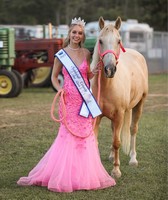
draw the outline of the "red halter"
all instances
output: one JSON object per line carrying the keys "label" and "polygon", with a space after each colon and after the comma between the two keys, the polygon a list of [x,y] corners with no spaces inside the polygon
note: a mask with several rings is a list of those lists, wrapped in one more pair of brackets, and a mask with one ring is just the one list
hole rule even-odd
{"label": "red halter", "polygon": [[[105,52],[101,53],[100,48],[100,41],[98,44],[98,51],[101,61],[105,55],[109,53],[112,53],[114,55],[117,62],[118,64],[119,55],[120,55],[120,51],[119,50],[119,54],[116,54],[113,50],[106,50]],[[125,49],[122,45],[120,41],[120,43],[120,47],[124,53],[125,52],[127,51]]]}

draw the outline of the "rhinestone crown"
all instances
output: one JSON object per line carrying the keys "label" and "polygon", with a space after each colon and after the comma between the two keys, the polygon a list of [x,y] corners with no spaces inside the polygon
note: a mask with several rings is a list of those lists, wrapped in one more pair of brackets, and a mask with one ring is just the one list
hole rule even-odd
{"label": "rhinestone crown", "polygon": [[77,20],[76,16],[73,20],[72,18],[71,24],[73,24],[80,25],[84,27],[86,22],[85,23],[83,19],[82,21],[80,16]]}

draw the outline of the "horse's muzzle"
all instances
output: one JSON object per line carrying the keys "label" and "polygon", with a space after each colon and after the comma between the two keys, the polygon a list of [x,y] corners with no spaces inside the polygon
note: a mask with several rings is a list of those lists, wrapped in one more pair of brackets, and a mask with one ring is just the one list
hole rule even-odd
{"label": "horse's muzzle", "polygon": [[116,66],[112,65],[108,65],[104,67],[105,74],[107,78],[113,78],[115,73],[117,69]]}

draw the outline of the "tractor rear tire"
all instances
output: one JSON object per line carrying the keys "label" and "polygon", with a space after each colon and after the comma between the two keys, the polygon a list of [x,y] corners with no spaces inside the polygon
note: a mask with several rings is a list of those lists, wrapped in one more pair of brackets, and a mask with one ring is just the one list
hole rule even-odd
{"label": "tractor rear tire", "polygon": [[12,71],[16,76],[18,80],[19,84],[18,86],[18,90],[15,90],[15,94],[14,94],[16,98],[20,93],[21,93],[24,86],[24,84],[21,74],[16,70],[12,69]]}
{"label": "tractor rear tire", "polygon": [[34,87],[49,87],[51,84],[51,78],[52,68],[50,67],[38,67],[40,68],[32,69],[33,76],[34,74],[34,79],[31,83],[31,86]]}
{"label": "tractor rear tire", "polygon": [[2,97],[7,98],[16,97],[14,96],[18,95],[19,85],[19,81],[16,75],[12,71],[4,70],[0,70],[0,96],[2,99]]}

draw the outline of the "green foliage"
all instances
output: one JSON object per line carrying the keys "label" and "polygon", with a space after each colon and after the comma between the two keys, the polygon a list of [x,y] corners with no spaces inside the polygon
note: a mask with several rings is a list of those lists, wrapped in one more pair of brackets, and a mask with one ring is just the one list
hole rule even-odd
{"label": "green foliage", "polygon": [[99,17],[102,16],[106,19],[111,20],[115,20],[119,15],[124,20],[131,18],[133,19],[137,19],[141,22],[146,22],[157,31],[167,31],[167,0],[105,0],[101,1],[95,0],[89,1],[91,0],[64,0],[60,1],[52,0],[31,0],[27,1],[17,0],[13,1],[7,0],[0,0],[0,24],[29,24],[33,25],[38,24],[48,24],[50,21],[53,25],[64,24],[69,24],[72,18],[76,16],[80,16],[88,22],[98,20]]}
{"label": "green foliage", "polygon": [[140,11],[141,15],[140,21],[144,21],[150,24],[151,24],[155,31],[156,30],[162,30],[167,31],[168,29],[168,11],[167,13],[168,5],[168,1],[166,0],[154,0],[152,1],[148,0],[143,0],[139,2],[140,7]]}

